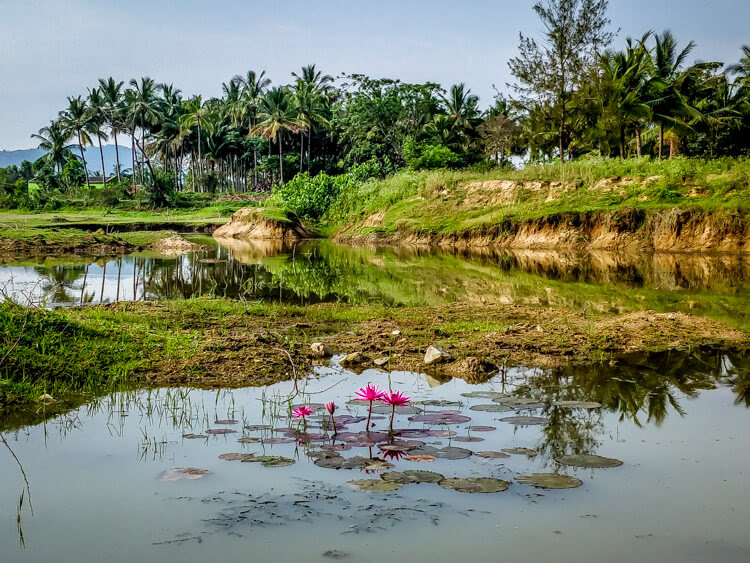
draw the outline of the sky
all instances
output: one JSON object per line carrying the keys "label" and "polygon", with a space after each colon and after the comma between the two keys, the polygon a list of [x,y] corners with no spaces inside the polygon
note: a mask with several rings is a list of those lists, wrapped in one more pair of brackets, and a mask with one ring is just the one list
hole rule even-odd
{"label": "sky", "polygon": [[[0,151],[34,147],[30,135],[56,117],[69,95],[85,95],[100,77],[115,76],[119,81],[149,75],[158,82],[172,83],[186,95],[220,96],[222,83],[250,69],[265,69],[276,84],[290,83],[290,73],[312,62],[328,74],[361,73],[374,77],[390,77],[409,82],[433,81],[446,86],[463,81],[480,97],[484,108],[492,103],[493,84],[506,94],[511,80],[506,62],[516,54],[519,32],[539,38],[542,26],[532,11],[533,0],[263,0],[0,0]],[[640,37],[645,31],[671,29],[682,44],[696,40],[695,60],[737,61],[742,44],[749,44],[750,0],[610,0],[610,18],[620,31],[615,47],[628,36]]]}

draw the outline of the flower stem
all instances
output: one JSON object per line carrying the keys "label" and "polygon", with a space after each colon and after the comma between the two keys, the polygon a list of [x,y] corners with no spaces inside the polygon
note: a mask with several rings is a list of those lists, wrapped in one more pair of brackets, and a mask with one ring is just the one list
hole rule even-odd
{"label": "flower stem", "polygon": [[366,426],[366,431],[369,432],[370,430],[370,423],[372,411],[372,401],[370,401],[369,404],[368,416]]}
{"label": "flower stem", "polygon": [[392,436],[393,432],[393,423],[395,412],[395,405],[396,404],[392,405],[392,410],[391,414],[389,427],[390,429],[390,433]]}

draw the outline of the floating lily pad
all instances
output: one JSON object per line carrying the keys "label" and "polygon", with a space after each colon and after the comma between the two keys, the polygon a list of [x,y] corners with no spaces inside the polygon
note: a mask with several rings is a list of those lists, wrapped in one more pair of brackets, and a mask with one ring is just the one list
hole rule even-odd
{"label": "floating lily pad", "polygon": [[492,493],[505,491],[510,486],[509,482],[500,479],[492,478],[447,478],[442,480],[438,483],[441,487],[467,493]]}
{"label": "floating lily pad", "polygon": [[300,407],[308,407],[316,411],[322,410],[326,409],[325,408],[324,404],[320,403],[301,403],[299,404],[295,404],[291,406],[292,411],[293,410]]}
{"label": "floating lily pad", "polygon": [[536,455],[537,451],[534,449],[518,447],[514,448],[508,448],[501,450],[507,454],[516,455],[525,455],[530,457]]}
{"label": "floating lily pad", "polygon": [[394,467],[394,465],[384,460],[373,458],[369,459],[364,463],[363,468],[366,471],[381,471],[389,469]]}
{"label": "floating lily pad", "polygon": [[291,465],[295,463],[293,459],[280,456],[259,456],[255,457],[246,458],[241,460],[243,462],[256,462],[261,463],[265,467],[281,467]]}
{"label": "floating lily pad", "polygon": [[351,446],[347,444],[326,444],[319,447],[322,449],[330,452],[334,452],[350,450]]}
{"label": "floating lily pad", "polygon": [[578,409],[597,409],[602,407],[601,403],[590,401],[555,401],[551,404],[558,407]]}
{"label": "floating lily pad", "polygon": [[341,455],[336,452],[325,452],[330,455],[315,456],[317,457],[314,462],[316,466],[328,469],[341,469],[344,459]]}
{"label": "floating lily pad", "polygon": [[533,410],[540,409],[545,407],[545,403],[526,403],[528,404],[513,405],[514,410],[518,411],[529,410]]}
{"label": "floating lily pad", "polygon": [[424,400],[426,401],[421,401],[417,403],[422,405],[429,406],[447,407],[450,406],[462,406],[462,403],[457,401],[443,400]]}
{"label": "floating lily pad", "polygon": [[543,417],[525,416],[514,416],[501,419],[501,421],[519,426],[544,425],[548,423],[548,419]]}
{"label": "floating lily pad", "polygon": [[207,470],[192,468],[172,468],[161,473],[158,480],[169,482],[184,480],[194,480],[199,479],[211,473]]}
{"label": "floating lily pad", "polygon": [[443,437],[443,438],[455,436],[457,434],[455,431],[445,430],[430,430],[426,435],[430,437]]}
{"label": "floating lily pad", "polygon": [[188,433],[190,434],[185,434],[184,433],[183,438],[188,439],[206,439],[208,436],[204,434],[200,434]]}
{"label": "floating lily pad", "polygon": [[223,428],[221,429],[210,429],[205,431],[206,434],[213,435],[222,435],[227,434],[236,433],[236,430]]}
{"label": "floating lily pad", "polygon": [[275,438],[267,438],[262,440],[262,443],[271,445],[278,444],[294,443],[296,439],[290,438],[284,438],[279,437]]}
{"label": "floating lily pad", "polygon": [[403,485],[398,482],[378,480],[379,479],[366,479],[364,480],[354,480],[349,482],[361,491],[368,492],[389,492],[397,490]]}
{"label": "floating lily pad", "polygon": [[483,451],[481,452],[476,452],[477,456],[487,459],[505,458],[509,458],[510,456],[508,453],[495,451]]}
{"label": "floating lily pad", "polygon": [[464,459],[469,457],[474,454],[472,451],[464,448],[458,447],[449,446],[437,450],[435,455],[442,459],[456,460],[460,459]]}
{"label": "floating lily pad", "polygon": [[413,440],[415,441],[395,441],[391,443],[378,445],[380,449],[386,451],[398,451],[405,452],[423,447],[425,444],[424,442]]}
{"label": "floating lily pad", "polygon": [[447,411],[444,413],[429,413],[410,417],[409,420],[413,422],[422,422],[429,425],[446,425],[461,424],[471,421],[470,417],[458,414],[453,411]]}
{"label": "floating lily pad", "polygon": [[469,392],[461,393],[461,396],[469,398],[480,398],[493,399],[507,397],[507,395],[503,393],[499,392],[487,391],[477,391],[473,392]]}
{"label": "floating lily pad", "polygon": [[397,482],[402,484],[423,483],[437,483],[446,478],[442,475],[434,472],[421,470],[407,470],[402,472],[388,472],[381,475],[382,480],[392,482]]}
{"label": "floating lily pad", "polygon": [[421,454],[415,454],[413,455],[409,455],[405,458],[409,461],[418,462],[433,462],[437,460],[437,457],[431,455]]}
{"label": "floating lily pad", "polygon": [[530,485],[537,488],[552,489],[568,489],[578,487],[582,485],[582,481],[576,478],[564,475],[545,473],[535,473],[528,476],[520,476],[515,479],[520,483]]}
{"label": "floating lily pad", "polygon": [[230,461],[241,461],[248,457],[252,457],[255,455],[251,453],[225,453],[225,454],[218,455],[219,459]]}
{"label": "floating lily pad", "polygon": [[470,407],[470,410],[478,411],[483,412],[509,412],[513,410],[512,408],[503,405],[497,404],[481,404],[479,405],[474,405]]}
{"label": "floating lily pad", "polygon": [[264,430],[271,429],[271,426],[267,425],[246,425],[244,428],[249,431],[260,431]]}
{"label": "floating lily pad", "polygon": [[[419,408],[412,406],[397,406],[395,409],[395,413],[398,414],[408,415],[415,414],[422,412]],[[391,414],[391,407],[387,405],[374,405],[372,409],[372,413],[383,414]]]}
{"label": "floating lily pad", "polygon": [[480,442],[485,440],[484,438],[473,436],[459,436],[452,438],[453,441],[462,442]]}
{"label": "floating lily pad", "polygon": [[307,456],[315,459],[328,457],[333,458],[337,457],[341,457],[340,453],[334,451],[320,450],[310,450],[306,452]]}
{"label": "floating lily pad", "polygon": [[497,428],[493,426],[471,426],[470,425],[469,430],[473,432],[488,432],[495,431]]}
{"label": "floating lily pad", "polygon": [[568,455],[558,458],[556,461],[563,465],[587,468],[611,468],[620,466],[624,463],[622,461],[614,458],[609,458],[596,455]]}
{"label": "floating lily pad", "polygon": [[234,425],[238,423],[238,420],[227,419],[225,420],[218,420],[214,421],[214,424],[221,425]]}
{"label": "floating lily pad", "polygon": [[257,443],[261,442],[261,438],[251,437],[243,437],[238,439],[239,444],[240,443]]}

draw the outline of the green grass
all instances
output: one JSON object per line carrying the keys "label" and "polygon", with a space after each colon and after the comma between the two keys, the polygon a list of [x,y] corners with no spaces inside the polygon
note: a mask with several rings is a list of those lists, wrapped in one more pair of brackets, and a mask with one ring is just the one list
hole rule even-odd
{"label": "green grass", "polygon": [[[324,232],[334,234],[345,228],[355,227],[374,213],[386,212],[380,228],[364,227],[356,231],[361,234],[372,232],[389,234],[399,230],[416,233],[448,234],[495,225],[507,220],[516,221],[566,213],[575,213],[633,208],[655,211],[677,207],[708,212],[750,212],[750,159],[720,159],[707,161],[683,158],[661,161],[649,160],[585,159],[560,165],[530,166],[522,170],[464,171],[404,171],[383,180],[372,180],[341,196],[327,214]],[[492,192],[483,199],[466,188],[471,182],[509,180],[518,183],[503,201],[491,201]],[[619,179],[613,188],[596,184],[602,179]]]}

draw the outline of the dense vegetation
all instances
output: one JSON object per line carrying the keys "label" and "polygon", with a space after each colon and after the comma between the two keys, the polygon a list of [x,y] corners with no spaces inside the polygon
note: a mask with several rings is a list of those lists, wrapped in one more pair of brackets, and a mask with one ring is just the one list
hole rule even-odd
{"label": "dense vegetation", "polygon": [[[608,158],[673,158],[680,155],[706,158],[750,155],[750,47],[743,47],[739,61],[688,63],[696,48],[694,42],[680,43],[670,32],[648,33],[617,45],[607,13],[608,0],[541,0],[533,7],[545,29],[539,40],[521,35],[518,55],[508,62],[515,79],[507,96],[499,92],[487,108],[461,82],[446,89],[435,83],[416,84],[355,74],[333,78],[311,64],[292,74],[290,84],[273,85],[264,71],[249,71],[225,82],[221,98],[184,97],[178,88],[144,77],[126,82],[103,77],[82,95],[72,95],[58,117],[33,136],[48,153],[39,161],[0,171],[0,203],[3,207],[54,208],[71,199],[109,207],[143,204],[160,207],[184,204],[184,191],[204,193],[266,191],[272,188],[295,209],[302,205],[283,183],[315,184],[305,190],[320,200],[334,200],[346,182],[331,179],[369,161],[371,175],[387,175],[401,168],[423,169],[509,166],[512,155],[522,155],[536,162],[596,155]],[[82,147],[113,141],[116,147],[125,138],[132,146],[133,162],[118,162],[114,171],[104,170],[104,161],[87,163]],[[89,188],[91,172],[114,173],[118,179],[82,198],[80,186]],[[324,204],[302,213],[315,218]]]}

